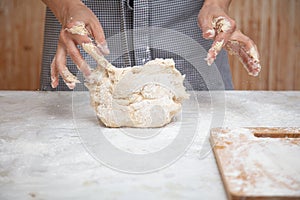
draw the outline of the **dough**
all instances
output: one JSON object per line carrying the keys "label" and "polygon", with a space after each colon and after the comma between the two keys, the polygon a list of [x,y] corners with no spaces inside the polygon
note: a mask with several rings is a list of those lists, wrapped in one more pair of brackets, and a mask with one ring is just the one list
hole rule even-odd
{"label": "dough", "polygon": [[[89,90],[90,94],[91,104],[94,108],[99,119],[108,127],[161,127],[169,123],[172,119],[181,109],[181,104],[183,100],[189,97],[183,85],[184,76],[182,76],[178,70],[176,70],[174,61],[171,59],[157,59],[150,61],[144,65],[125,68],[116,68],[104,58],[99,49],[90,37],[91,42],[82,44],[83,49],[95,59],[98,64],[98,66],[86,80],[85,84]],[[66,30],[73,34],[90,36],[85,26],[84,22],[77,22],[74,26]]]}
{"label": "dough", "polygon": [[[189,97],[183,84],[184,77],[180,73],[175,67],[175,62],[171,59],[157,59],[150,61],[144,65],[125,68],[117,68],[104,60],[99,56],[97,62],[102,64],[97,67],[90,75],[85,84],[88,88],[90,93],[91,104],[94,108],[99,119],[108,127],[161,127],[171,122],[172,118],[181,110],[183,100]],[[88,50],[88,46],[83,46],[87,52],[93,55],[92,48]],[[92,56],[95,58],[98,56]]]}

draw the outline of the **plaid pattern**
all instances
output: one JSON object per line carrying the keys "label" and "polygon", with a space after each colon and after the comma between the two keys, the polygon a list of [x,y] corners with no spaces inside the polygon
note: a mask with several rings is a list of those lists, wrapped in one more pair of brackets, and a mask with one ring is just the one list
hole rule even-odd
{"label": "plaid pattern", "polygon": [[[202,33],[197,24],[197,16],[203,4],[203,0],[175,0],[171,1],[167,0],[145,0],[141,1],[133,0],[83,0],[84,3],[95,13],[102,25],[107,39],[113,37],[116,40],[108,40],[108,45],[111,50],[109,57],[114,57],[113,64],[118,67],[126,67],[136,65],[141,65],[150,60],[156,58],[174,58],[177,68],[182,74],[186,74],[187,89],[200,90],[208,90],[206,79],[213,83],[208,89],[220,89],[224,83],[226,89],[232,89],[231,75],[226,52],[222,50],[215,62],[222,77],[216,76],[216,73],[212,72],[205,62],[206,52],[200,52],[196,49],[191,48],[183,51],[183,55],[189,55],[190,58],[196,58],[201,60],[199,66],[204,73],[205,77],[187,60],[180,55],[162,48],[152,48],[160,45],[161,41],[160,37],[163,38],[165,44],[172,44],[179,52],[182,47],[186,47],[184,40],[178,40],[171,37],[161,37],[164,35],[151,34],[150,27],[160,27],[174,31],[183,34],[196,41],[207,51],[213,42],[202,38]],[[51,11],[47,8],[46,15],[44,43],[41,77],[41,90],[69,90],[60,78],[59,86],[55,89],[51,88],[50,69],[50,65],[56,51],[56,47],[61,27]],[[69,57],[67,57],[67,64],[70,70],[73,74],[77,74],[78,70]],[[96,63],[81,49],[81,53],[90,65],[95,67]],[[86,90],[83,84],[79,84],[75,90]],[[142,31],[138,31],[128,32],[127,30],[135,30],[142,27]],[[83,83],[83,79],[79,72],[79,78]],[[119,50],[115,52],[114,48]],[[122,55],[120,56],[120,49]]]}

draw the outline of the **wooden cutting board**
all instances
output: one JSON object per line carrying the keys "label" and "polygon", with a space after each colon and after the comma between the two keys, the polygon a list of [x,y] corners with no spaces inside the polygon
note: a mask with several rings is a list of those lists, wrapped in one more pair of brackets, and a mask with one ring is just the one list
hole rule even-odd
{"label": "wooden cutting board", "polygon": [[229,199],[300,199],[300,128],[215,128],[211,130],[210,140],[222,179]]}

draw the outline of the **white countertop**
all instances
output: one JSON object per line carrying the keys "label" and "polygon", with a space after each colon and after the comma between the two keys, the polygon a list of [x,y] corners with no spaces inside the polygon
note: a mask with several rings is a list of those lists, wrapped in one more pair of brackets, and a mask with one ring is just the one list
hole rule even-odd
{"label": "white countertop", "polygon": [[[116,167],[101,161],[86,143],[88,139],[95,140],[94,146],[99,147],[96,136],[103,134],[105,138],[118,148],[130,154],[143,154],[146,158],[149,153],[160,149],[162,144],[166,148],[176,137],[171,132],[163,133],[158,130],[175,130],[178,125],[183,118],[179,117],[175,122],[162,129],[154,129],[158,133],[154,138],[146,137],[142,138],[134,137],[150,134],[144,129],[131,130],[127,129],[108,129],[100,126],[88,102],[87,93],[59,92],[38,92],[0,91],[0,199],[131,199],[227,199],[213,154],[207,141],[209,128],[217,126],[230,127],[254,127],[258,126],[269,127],[291,127],[300,126],[300,92],[296,91],[279,92],[251,91],[204,92],[192,93],[191,99],[184,104],[183,113],[190,119],[197,119],[197,128],[193,129],[196,137],[191,145],[183,155],[173,163],[162,169],[158,169],[148,173],[132,174],[129,162]],[[107,154],[116,159],[115,154]],[[152,166],[150,162],[143,166]],[[186,139],[183,133],[182,142]],[[134,132],[134,136],[126,135]],[[137,144],[132,140],[140,140]],[[120,162],[125,160],[120,157]],[[189,123],[190,128],[194,125]]]}

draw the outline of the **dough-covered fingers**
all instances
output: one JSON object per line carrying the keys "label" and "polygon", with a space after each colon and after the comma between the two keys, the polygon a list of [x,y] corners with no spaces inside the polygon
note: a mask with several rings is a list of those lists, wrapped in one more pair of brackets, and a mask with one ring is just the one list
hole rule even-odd
{"label": "dough-covered fingers", "polygon": [[[105,40],[103,44],[95,43],[92,38],[89,39],[91,40],[85,43],[81,43],[82,46],[85,51],[89,54],[97,61],[98,65],[99,65],[105,68],[109,65],[109,62],[102,56],[104,55],[108,53],[109,53]],[[66,30],[72,34],[84,35],[85,34],[90,32],[86,29],[86,28],[83,22],[80,22],[78,23],[72,27]]]}
{"label": "dough-covered fingers", "polygon": [[235,31],[230,39],[227,43],[225,47],[228,51],[230,54],[238,56],[239,59],[242,63],[245,68],[248,72],[248,74],[253,76],[257,76],[261,70],[261,66],[260,64],[258,51],[256,46],[252,40],[248,37],[243,34],[239,31]]}
{"label": "dough-covered fingers", "polygon": [[219,10],[212,6],[204,4],[200,11],[198,15],[198,25],[201,29],[203,38],[208,39],[214,39],[215,35],[215,31],[213,27],[212,21],[217,11]]}
{"label": "dough-covered fingers", "polygon": [[[69,35],[69,29],[67,30],[63,30],[60,37],[69,55],[78,68],[83,74],[86,77],[90,76],[91,70],[89,66],[83,58],[79,50],[76,45],[76,43],[78,43],[82,44],[88,42],[92,42],[86,34],[81,35],[82,32],[78,28],[73,31],[77,31],[78,33],[71,37]],[[74,41],[74,39],[75,38],[78,40]]]}
{"label": "dough-covered fingers", "polygon": [[75,76],[71,74],[66,65],[66,56],[68,53],[75,64],[76,64],[80,71],[82,71],[85,77],[89,76],[91,72],[90,68],[84,60],[77,46],[83,44],[92,42],[97,45],[97,47],[101,53],[105,55],[109,53],[105,40],[105,36],[101,25],[96,15],[80,0],[42,0],[52,11],[63,27],[60,34],[56,55],[52,62],[51,69],[52,86],[57,88],[58,82],[58,74],[62,76],[69,88],[74,88],[76,82],[79,82]]}
{"label": "dough-covered fingers", "polygon": [[108,46],[106,42],[104,32],[102,27],[98,20],[95,24],[88,24],[86,27],[86,28],[89,32],[91,37],[93,37],[98,48],[100,52],[104,55],[108,55],[110,52],[108,48]]}
{"label": "dough-covered fingers", "polygon": [[76,22],[69,22],[64,29],[61,30],[60,36],[59,40],[56,54],[51,65],[51,80],[52,80],[51,84],[53,88],[57,87],[58,83],[58,73],[62,77],[67,86],[71,89],[74,89],[76,85],[79,81],[68,69],[66,65],[66,58],[67,54],[69,55],[78,68],[83,74],[87,78],[91,74],[91,70],[89,66],[83,58],[77,46],[78,45],[86,46],[83,44],[91,44],[95,50],[98,55],[104,57],[101,55],[109,53],[106,42],[104,40],[103,44],[98,44],[97,47],[94,43],[93,38],[90,37],[91,35],[84,22],[74,21]]}
{"label": "dough-covered fingers", "polygon": [[84,43],[94,42],[101,53],[101,54],[106,55],[110,53],[109,49],[108,48],[102,28],[99,22],[99,26],[98,31],[93,29],[91,29],[92,25],[87,25],[83,22],[81,21],[77,21],[73,23],[69,23],[68,28],[64,29],[75,36],[77,35],[84,36],[89,39],[84,41],[80,41],[77,43],[81,45]]}
{"label": "dough-covered fingers", "polygon": [[211,65],[214,61],[216,58],[216,57],[221,50],[225,45],[231,36],[231,35],[235,30],[236,28],[235,21],[230,18],[226,16],[220,16],[215,18],[214,18],[211,23],[212,23],[212,26],[215,32],[215,36],[214,41],[211,47],[208,52],[206,60],[208,65]]}
{"label": "dough-covered fingers", "polygon": [[59,74],[58,69],[56,63],[56,57],[55,55],[54,59],[53,59],[50,67],[51,71],[51,84],[52,88],[56,88],[58,86],[59,82]]}
{"label": "dough-covered fingers", "polygon": [[208,39],[214,39],[216,33],[211,22],[212,22],[212,18],[211,17],[207,18],[202,17],[203,14],[200,12],[198,16],[198,24],[202,31],[202,34],[203,38]]}
{"label": "dough-covered fingers", "polygon": [[110,62],[106,60],[104,56],[102,55],[97,46],[96,47],[93,43],[89,42],[91,43],[86,43],[82,44],[83,49],[91,56],[93,57],[91,58],[94,58],[98,65],[99,66],[106,69],[111,67],[112,66]]}
{"label": "dough-covered fingers", "polygon": [[223,39],[219,41],[215,40],[212,45],[207,54],[207,58],[205,59],[207,62],[207,63],[209,66],[212,65],[212,64],[223,47],[224,43],[224,39]]}
{"label": "dough-covered fingers", "polygon": [[240,30],[236,30],[232,35],[230,39],[232,41],[240,41],[238,42],[242,43],[246,50],[249,55],[258,61],[259,61],[259,56],[258,52],[257,47],[253,41],[247,36],[243,34]]}
{"label": "dough-covered fingers", "polygon": [[58,74],[62,77],[64,82],[65,82],[69,89],[74,89],[77,83],[81,82],[77,79],[77,77],[72,74],[68,69],[66,65],[66,51],[63,46],[59,43],[58,45],[56,54],[51,65],[51,78],[52,82],[51,84],[53,88],[57,87],[58,83]]}
{"label": "dough-covered fingers", "polygon": [[198,18],[198,24],[202,31],[203,38],[215,40],[212,45],[208,52],[206,59],[208,65],[212,64],[216,58],[218,54],[225,45],[236,28],[236,24],[234,20],[230,18],[227,14],[230,1],[210,1],[206,0],[204,4],[199,13]]}

